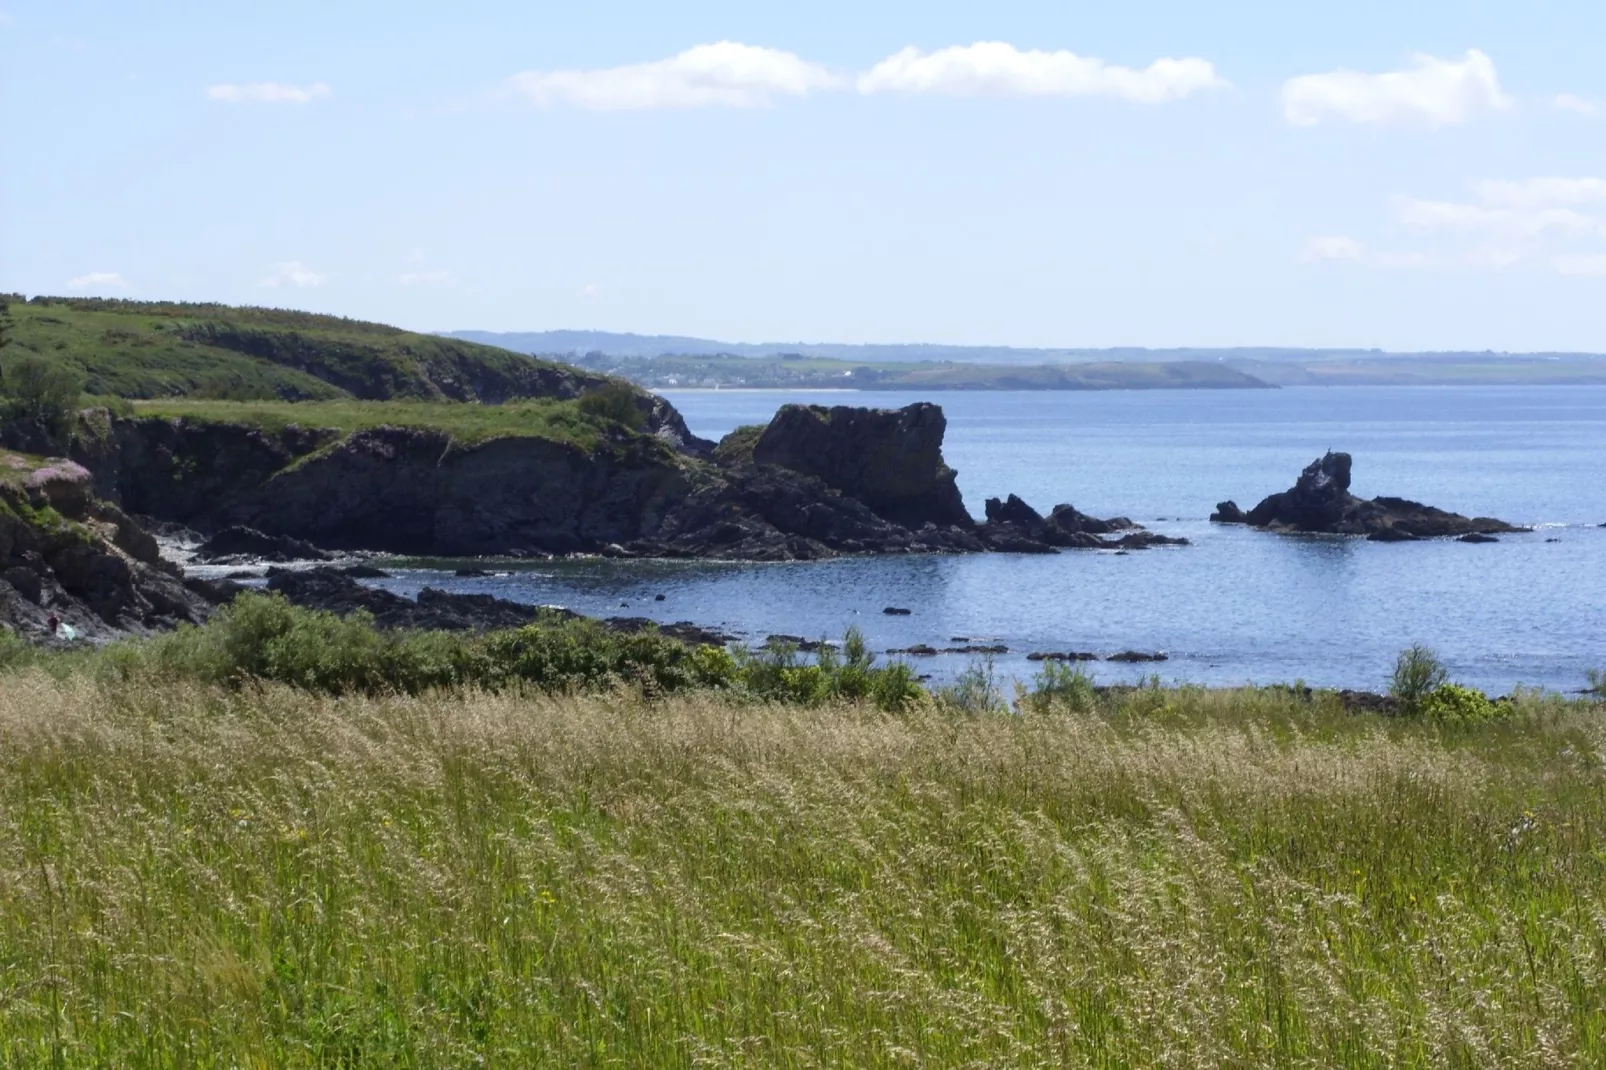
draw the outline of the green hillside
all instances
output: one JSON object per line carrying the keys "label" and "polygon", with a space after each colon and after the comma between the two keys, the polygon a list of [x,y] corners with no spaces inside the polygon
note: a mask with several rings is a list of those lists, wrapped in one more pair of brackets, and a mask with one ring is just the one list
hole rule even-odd
{"label": "green hillside", "polygon": [[563,365],[480,344],[404,331],[390,326],[295,311],[205,304],[38,297],[12,300],[13,353],[31,353],[81,372],[87,394],[133,398],[192,397],[240,400],[329,400],[336,399],[499,402],[526,397],[571,397],[600,381]]}

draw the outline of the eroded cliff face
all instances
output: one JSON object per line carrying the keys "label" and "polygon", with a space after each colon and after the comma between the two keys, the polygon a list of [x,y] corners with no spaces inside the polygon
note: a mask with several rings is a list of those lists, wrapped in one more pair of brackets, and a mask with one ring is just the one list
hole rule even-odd
{"label": "eroded cliff face", "polygon": [[445,556],[598,553],[764,560],[816,559],[850,554],[1006,551],[1055,552],[1056,547],[1111,545],[1094,537],[1060,537],[1066,516],[1077,520],[1076,533],[1111,529],[1064,506],[1049,522],[1020,503],[1031,524],[1013,514],[976,525],[940,452],[946,423],[938,406],[922,404],[891,410],[786,406],[756,438],[756,446],[713,462],[666,401],[648,435],[618,431],[589,449],[543,438],[509,436],[467,446],[441,431],[385,427],[348,434],[315,428],[277,431],[149,417],[117,420],[79,451],[100,492],[132,512],[210,532],[241,526],[330,548]]}
{"label": "eroded cliff face", "polygon": [[176,570],[159,559],[155,540],[113,505],[95,498],[91,473],[69,460],[32,457],[6,452],[0,458],[0,623],[37,642],[52,642],[51,617],[70,626],[82,640],[97,642],[205,620],[209,604],[186,588]]}
{"label": "eroded cliff face", "polygon": [[918,403],[896,410],[795,405],[783,406],[758,438],[751,455],[758,465],[774,465],[818,478],[821,482],[860,502],[885,519],[910,528],[926,525],[969,527],[974,523],[963,503],[953,470],[945,464],[941,450],[947,422],[939,405]]}

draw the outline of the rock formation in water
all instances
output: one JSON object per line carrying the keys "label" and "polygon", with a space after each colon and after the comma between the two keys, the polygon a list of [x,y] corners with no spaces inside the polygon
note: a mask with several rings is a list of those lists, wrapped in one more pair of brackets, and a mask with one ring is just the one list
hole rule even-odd
{"label": "rock formation in water", "polygon": [[1395,496],[1361,499],[1350,493],[1352,458],[1348,453],[1329,452],[1306,467],[1291,489],[1268,496],[1246,514],[1232,500],[1219,503],[1210,520],[1222,523],[1239,523],[1275,531],[1362,535],[1374,541],[1406,541],[1424,538],[1523,531],[1528,530],[1488,517],[1469,518]]}
{"label": "rock formation in water", "polygon": [[118,508],[92,496],[90,473],[72,461],[0,452],[0,624],[35,642],[49,642],[67,633],[52,634],[51,619],[67,625],[82,641],[95,642],[204,620],[210,610],[206,601],[186,588],[176,568],[159,559],[156,541]]}
{"label": "rock formation in water", "polygon": [[1004,501],[993,497],[985,502],[987,522],[977,532],[989,549],[1005,552],[1051,553],[1060,548],[1105,549],[1143,549],[1159,545],[1188,545],[1188,539],[1164,536],[1146,530],[1126,517],[1100,519],[1083,514],[1068,504],[1057,504],[1046,518],[1016,495],[1011,494]]}
{"label": "rock formation in water", "polygon": [[947,422],[939,405],[918,403],[894,410],[785,404],[775,415],[753,446],[753,461],[817,477],[822,483],[860,502],[883,519],[908,527],[928,525],[966,527],[972,522],[957,487],[955,472],[945,464],[941,450]]}
{"label": "rock formation in water", "polygon": [[1121,520],[1100,521],[1061,505],[1046,519],[1012,496],[980,526],[969,516],[941,449],[945,420],[939,406],[918,403],[896,411],[785,405],[767,427],[738,430],[717,451],[681,432],[681,418],[665,402],[650,436],[615,428],[590,445],[529,434],[463,443],[442,429],[379,427],[352,432],[291,426],[283,429],[154,417],[100,418],[99,432],[79,436],[76,458],[94,473],[98,493],[134,513],[215,535],[202,554],[216,560],[308,558],[306,543],[327,549],[461,556],[587,553],[628,556],[793,560],[871,553],[1048,552],[1059,548],[1140,547],[1173,541]]}

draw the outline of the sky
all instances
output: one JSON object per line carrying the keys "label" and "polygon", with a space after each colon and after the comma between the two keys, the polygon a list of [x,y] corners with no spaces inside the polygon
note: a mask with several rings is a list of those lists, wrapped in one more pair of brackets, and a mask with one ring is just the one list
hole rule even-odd
{"label": "sky", "polygon": [[1590,2],[1043,2],[492,2],[0,0],[0,291],[289,306],[429,330],[601,329],[753,341],[924,342],[1034,346],[1334,346],[1394,349],[1606,350],[1606,3]]}

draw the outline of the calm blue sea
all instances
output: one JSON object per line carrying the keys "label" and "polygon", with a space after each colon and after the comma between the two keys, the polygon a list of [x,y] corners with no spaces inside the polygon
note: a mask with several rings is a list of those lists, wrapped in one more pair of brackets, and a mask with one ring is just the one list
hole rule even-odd
{"label": "calm blue sea", "polygon": [[[1316,686],[1381,688],[1398,649],[1418,640],[1438,649],[1461,681],[1500,693],[1518,684],[1577,690],[1590,667],[1606,667],[1606,527],[1606,412],[1606,387],[1322,388],[1267,391],[956,392],[927,396],[849,392],[667,391],[694,431],[715,439],[741,424],[764,422],[785,401],[889,407],[934,399],[949,416],[945,452],[973,514],[987,497],[1015,492],[1043,511],[1062,501],[1099,516],[1126,515],[1157,530],[1190,538],[1193,546],[1136,553],[1070,552],[1051,557],[999,555],[875,559],[775,565],[595,561],[521,566],[510,576],[465,581],[433,570],[405,569],[385,585],[408,593],[425,584],[571,607],[585,613],[639,615],[719,626],[755,642],[774,632],[833,638],[855,624],[880,648],[981,638],[1011,648],[994,662],[1000,675],[1027,677],[1033,650],[1164,650],[1171,660],[1157,666],[1092,665],[1102,682],[1128,680],[1158,668],[1164,678],[1211,684],[1302,680]],[[1280,536],[1208,523],[1214,502],[1231,497],[1245,507],[1290,485],[1301,468],[1329,448],[1353,453],[1355,493],[1399,495],[1467,514],[1495,516],[1538,529],[1491,544],[1379,544],[1349,539]],[[920,671],[948,678],[967,667],[968,657],[949,655],[917,661]],[[909,617],[884,617],[888,605],[911,608]]]}

